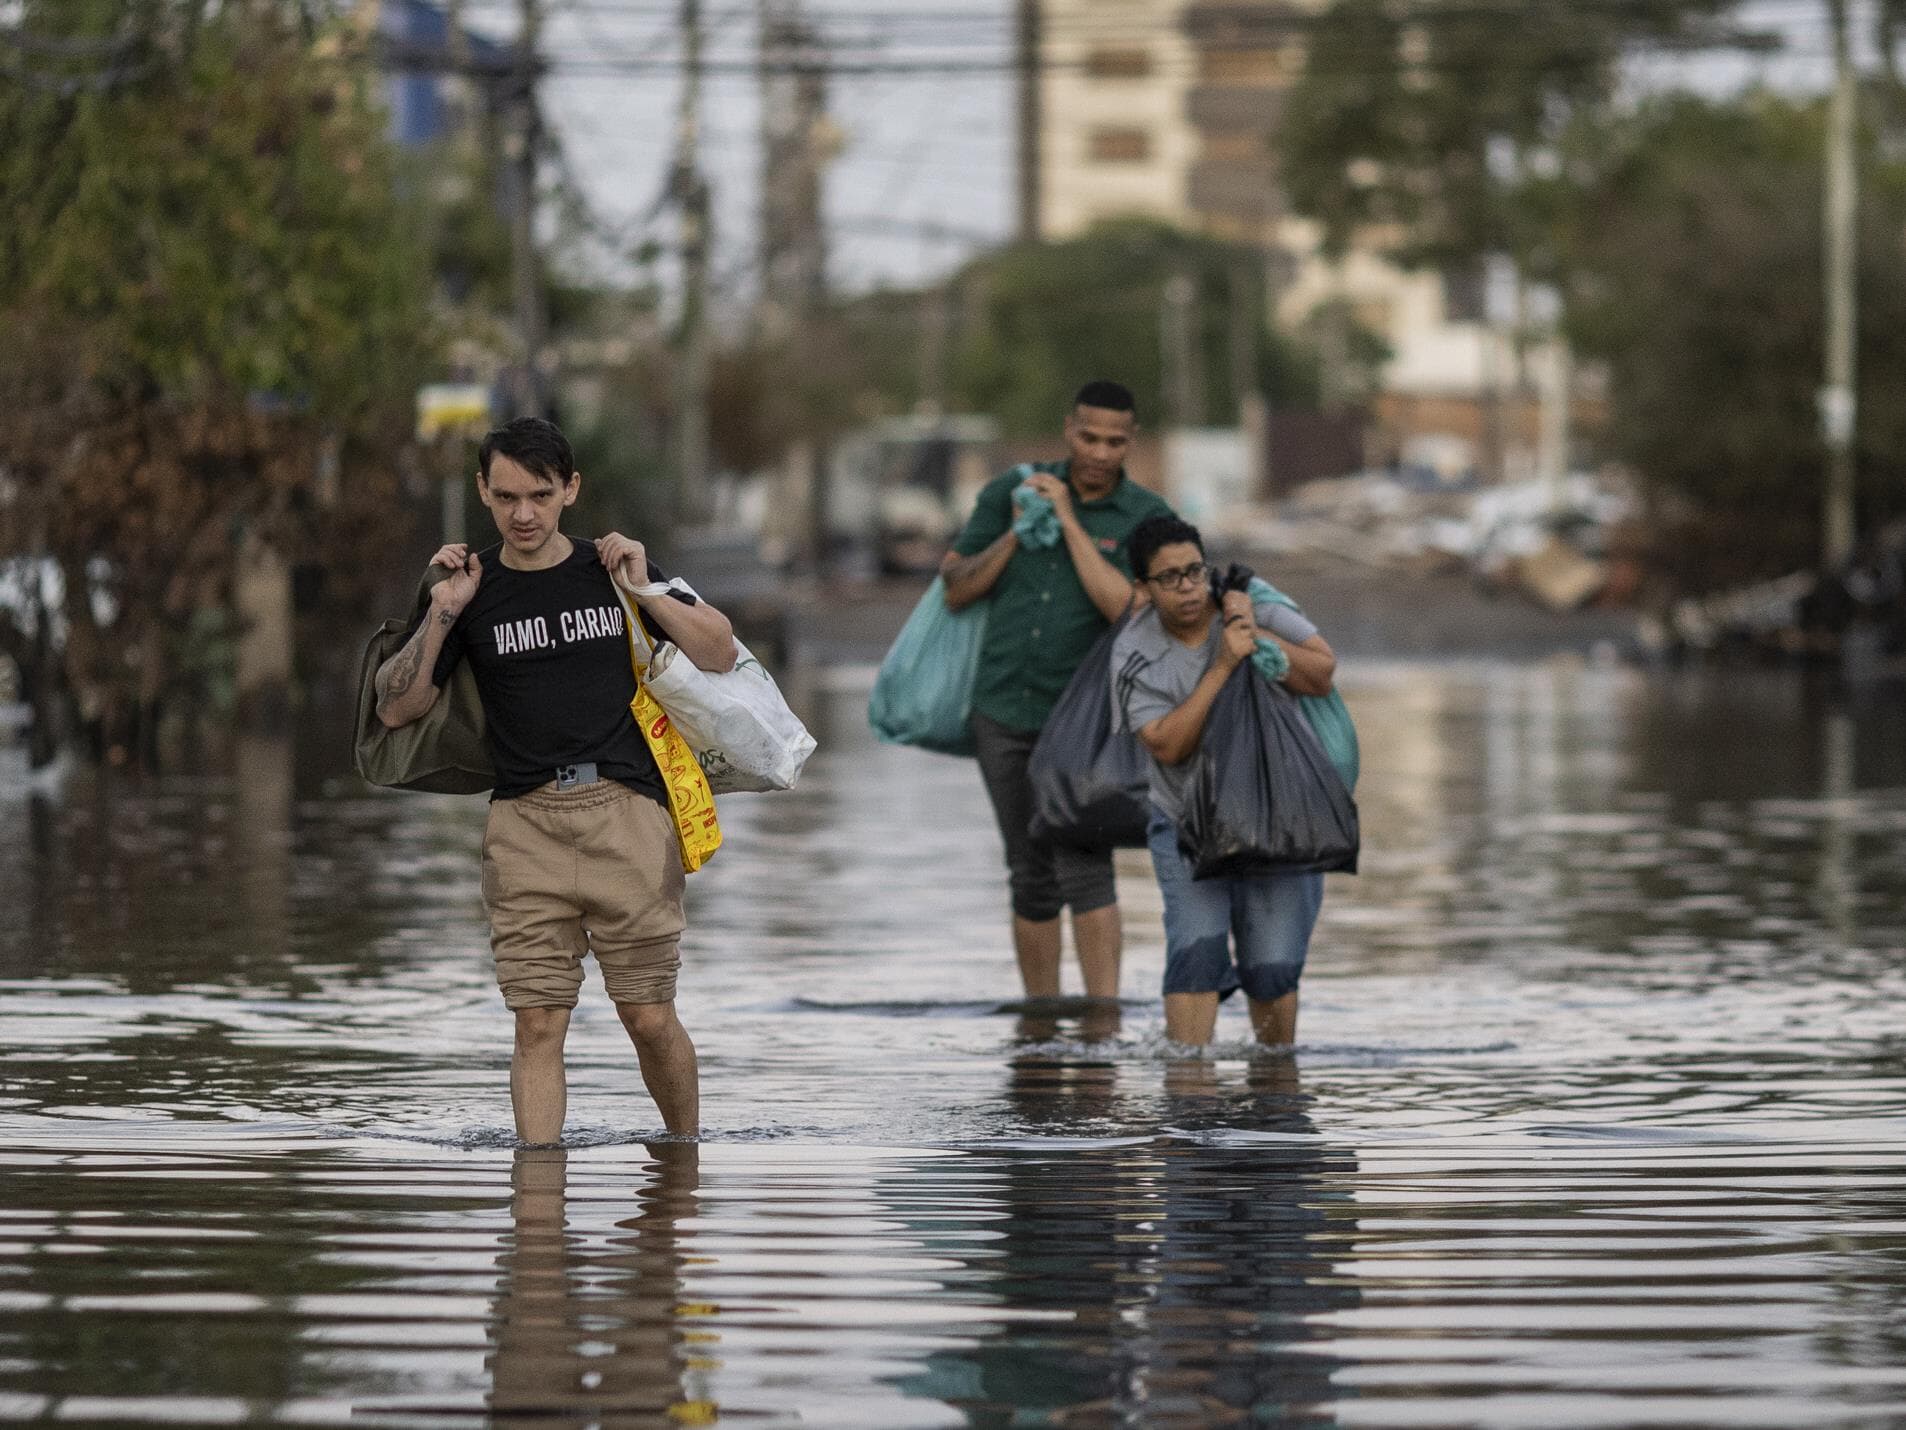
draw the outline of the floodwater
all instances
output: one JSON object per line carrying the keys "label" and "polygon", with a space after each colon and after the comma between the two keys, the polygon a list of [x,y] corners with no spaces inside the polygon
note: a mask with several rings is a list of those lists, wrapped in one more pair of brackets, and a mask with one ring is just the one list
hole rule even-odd
{"label": "floodwater", "polygon": [[1160,907],[1141,856],[1121,856],[1128,948],[1123,1016],[1013,1007],[1002,868],[971,765],[874,744],[864,731],[862,673],[838,673],[814,697],[818,753],[799,792],[727,801],[728,848],[693,880],[683,1013],[702,1050],[706,1141],[666,1144],[593,974],[572,1037],[568,1147],[518,1154],[508,1133],[506,1020],[490,980],[476,881],[482,801],[370,794],[267,740],[243,747],[232,777],[133,786],[90,774],[32,798],[15,751],[0,751],[0,1139],[0,1419],[399,1425],[813,1425],[1877,1426],[1906,1424],[1906,710],[1896,690],[1838,706],[1783,676],[1662,677],[1586,667],[1390,667],[1361,671],[1347,686],[1364,737],[1364,873],[1330,881],[1294,1058],[1254,1057],[1235,1006],[1208,1061],[1173,1061],[1159,1035]]}

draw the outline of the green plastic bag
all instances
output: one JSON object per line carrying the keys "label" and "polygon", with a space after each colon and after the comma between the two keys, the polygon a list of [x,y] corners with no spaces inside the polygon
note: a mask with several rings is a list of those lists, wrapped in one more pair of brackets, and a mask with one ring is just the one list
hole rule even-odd
{"label": "green plastic bag", "polygon": [[936,577],[912,612],[883,661],[869,703],[869,721],[878,738],[887,743],[910,745],[941,753],[971,757],[976,750],[969,723],[978,663],[990,601],[979,601],[956,613],[946,607],[944,579]]}
{"label": "green plastic bag", "polygon": [[[1327,696],[1297,696],[1299,708],[1328,754],[1348,790],[1354,792],[1360,773],[1360,749],[1354,725],[1341,695],[1334,688]],[[1301,610],[1297,602],[1259,577],[1253,576],[1247,591],[1254,606],[1271,604],[1282,605],[1294,610]]]}

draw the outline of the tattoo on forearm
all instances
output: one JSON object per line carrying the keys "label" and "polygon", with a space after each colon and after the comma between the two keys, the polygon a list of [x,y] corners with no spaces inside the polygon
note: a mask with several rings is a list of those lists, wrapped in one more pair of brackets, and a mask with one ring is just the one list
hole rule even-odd
{"label": "tattoo on forearm", "polygon": [[379,707],[380,713],[386,711],[412,688],[421,668],[425,628],[420,627],[416,634],[380,674],[381,685]]}

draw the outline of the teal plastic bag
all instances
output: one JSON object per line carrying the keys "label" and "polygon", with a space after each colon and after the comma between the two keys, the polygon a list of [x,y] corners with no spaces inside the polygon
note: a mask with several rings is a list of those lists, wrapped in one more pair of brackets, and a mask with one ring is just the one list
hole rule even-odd
{"label": "teal plastic bag", "polygon": [[[1349,790],[1354,792],[1360,773],[1360,749],[1354,725],[1341,695],[1334,689],[1325,696],[1298,696],[1298,705]],[[1301,610],[1297,602],[1259,577],[1254,576],[1247,590],[1254,606],[1271,604],[1282,605],[1294,610]]]}
{"label": "teal plastic bag", "polygon": [[868,713],[871,727],[882,741],[970,758],[976,752],[969,721],[978,663],[990,601],[978,601],[956,613],[947,608],[943,578],[936,577],[915,607],[883,661],[870,698]]}
{"label": "teal plastic bag", "polygon": [[1020,512],[1013,526],[1021,546],[1029,550],[1043,550],[1056,546],[1062,538],[1062,529],[1053,501],[1025,482],[1014,489],[1013,498]]}
{"label": "teal plastic bag", "polygon": [[1021,463],[1011,469],[1009,474],[1018,480],[1011,496],[1018,513],[1012,527],[1021,547],[1028,550],[1049,549],[1059,544],[1063,536],[1062,527],[1053,502],[1030,485],[1030,478],[1041,473],[1057,475],[1057,463]]}
{"label": "teal plastic bag", "polygon": [[1265,680],[1274,683],[1281,682],[1290,670],[1289,657],[1281,645],[1272,639],[1260,637],[1256,642],[1256,648],[1251,660],[1254,667]]}

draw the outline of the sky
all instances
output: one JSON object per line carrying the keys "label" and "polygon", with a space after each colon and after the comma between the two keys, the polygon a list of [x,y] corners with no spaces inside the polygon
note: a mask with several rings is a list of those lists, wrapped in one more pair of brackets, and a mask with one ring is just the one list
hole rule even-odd
{"label": "sky", "polygon": [[[834,74],[828,105],[844,142],[827,178],[831,284],[840,292],[916,283],[954,267],[978,248],[1009,236],[1013,223],[1014,173],[1010,0],[807,0],[806,12],[826,30],[840,59],[887,72]],[[657,207],[673,152],[680,60],[676,0],[544,0],[544,49],[553,67],[540,96],[573,175],[593,211],[620,238],[674,239],[673,217]],[[752,289],[759,162],[754,62],[756,0],[702,0],[707,32],[702,146],[716,209],[716,289],[737,297]],[[1755,0],[1742,16],[1784,34],[1791,52],[1776,58],[1717,57],[1658,59],[1635,64],[1630,79],[1635,90],[1688,86],[1718,93],[1756,82],[1793,90],[1818,90],[1826,80],[1825,0]],[[470,24],[499,40],[514,35],[518,0],[465,0]],[[893,72],[893,66],[915,62],[922,68]]]}
{"label": "sky", "polygon": [[[1003,73],[905,73],[832,76],[828,104],[843,145],[827,176],[831,282],[850,291],[913,282],[956,265],[976,248],[1007,237],[1014,222],[1011,83]],[[555,67],[540,96],[574,173],[597,215],[633,233],[654,213],[672,158],[679,87],[675,0],[546,0],[545,47]],[[751,287],[759,169],[757,81],[753,73],[756,0],[703,0],[707,31],[702,134],[703,164],[714,194],[717,253],[713,272],[723,287]],[[986,67],[1010,57],[1007,0],[811,0],[808,10],[838,36],[865,41],[851,51],[876,65],[904,55]],[[500,39],[514,34],[515,4],[487,0],[467,6],[473,25]],[[663,213],[647,231],[658,239],[673,240],[673,216]],[[912,227],[959,230],[964,239]]]}

